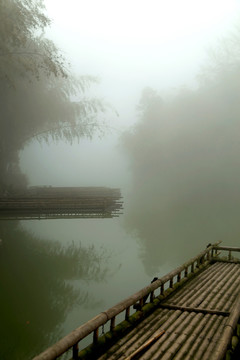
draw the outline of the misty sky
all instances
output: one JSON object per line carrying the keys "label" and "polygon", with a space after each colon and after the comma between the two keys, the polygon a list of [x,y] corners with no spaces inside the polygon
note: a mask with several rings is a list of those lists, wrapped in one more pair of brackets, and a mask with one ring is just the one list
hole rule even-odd
{"label": "misty sky", "polygon": [[63,1],[45,0],[48,15],[52,20],[52,26],[45,35],[50,38],[59,46],[71,66],[73,72],[80,75],[87,74],[98,76],[102,83],[94,88],[96,94],[112,104],[119,114],[109,113],[107,117],[107,124],[115,128],[102,139],[95,137],[93,141],[85,140],[72,146],[62,143],[49,145],[40,145],[32,142],[22,154],[21,167],[28,175],[31,185],[39,184],[66,185],[89,185],[122,186],[129,175],[127,171],[128,167],[119,151],[115,147],[122,129],[132,125],[136,120],[136,109],[142,89],[147,86],[157,89],[164,96],[172,93],[181,86],[195,86],[197,74],[200,68],[207,60],[207,49],[216,46],[218,40],[232,31],[239,17],[240,2],[235,0],[181,1],[121,1],[104,0],[100,2],[96,0],[81,1],[73,0]]}

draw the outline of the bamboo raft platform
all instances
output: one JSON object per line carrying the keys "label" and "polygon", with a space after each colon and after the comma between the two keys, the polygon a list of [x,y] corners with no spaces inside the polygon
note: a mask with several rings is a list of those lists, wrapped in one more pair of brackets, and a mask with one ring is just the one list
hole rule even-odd
{"label": "bamboo raft platform", "polygon": [[6,220],[43,219],[74,218],[110,218],[119,216],[122,209],[121,194],[119,189],[114,189],[103,187],[50,187],[32,187],[24,191],[20,191],[0,197],[0,220]]}
{"label": "bamboo raft platform", "polygon": [[[152,283],[133,295],[97,316],[73,331],[53,346],[34,358],[34,360],[51,360],[57,358],[72,348],[72,359],[76,360],[85,359],[113,360],[117,359],[170,360],[207,360],[240,359],[239,345],[240,333],[240,259],[232,256],[232,252],[239,254],[240,248],[224,247],[217,243],[209,246],[198,255],[181,266],[160,279],[154,278]],[[93,332],[93,343],[79,351],[79,342]],[[99,336],[99,330],[109,324],[109,331]],[[118,324],[116,318],[118,314],[124,316]],[[220,257],[227,252],[227,256]]]}

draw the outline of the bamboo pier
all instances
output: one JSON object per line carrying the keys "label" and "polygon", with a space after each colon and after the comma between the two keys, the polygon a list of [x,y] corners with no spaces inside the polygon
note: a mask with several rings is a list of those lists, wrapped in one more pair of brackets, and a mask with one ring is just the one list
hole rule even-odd
{"label": "bamboo pier", "polygon": [[54,187],[48,186],[46,187],[32,187],[26,190],[16,192],[12,194],[6,194],[0,197],[0,220],[9,220],[40,219],[75,218],[110,218],[120,216],[122,208],[121,194],[119,189],[114,189],[103,187]]}
{"label": "bamboo pier", "polygon": [[[198,255],[181,266],[160,279],[154,279],[151,284],[79,327],[41,354],[35,357],[34,360],[53,360],[65,353],[68,349],[72,348],[72,359],[127,360],[131,359],[154,360],[210,360],[239,359],[240,321],[240,259],[236,256],[240,252],[240,248],[224,247],[217,243],[208,247]],[[81,340],[93,333],[93,343],[81,350]],[[108,325],[110,330],[105,334],[99,335],[99,329]],[[125,319],[118,323],[116,318],[118,314],[123,314]]]}

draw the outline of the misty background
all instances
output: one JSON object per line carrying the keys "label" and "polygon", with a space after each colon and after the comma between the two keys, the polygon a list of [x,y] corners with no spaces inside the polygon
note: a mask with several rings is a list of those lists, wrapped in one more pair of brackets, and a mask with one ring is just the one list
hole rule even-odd
{"label": "misty background", "polygon": [[[169,258],[188,256],[180,250],[186,244],[190,255],[196,247],[200,249],[208,243],[221,239],[226,243],[235,243],[238,238],[238,122],[239,87],[238,83],[239,51],[239,11],[240,5],[238,1],[186,1],[180,2],[147,1],[133,2],[91,1],[87,3],[71,1],[67,5],[52,0],[45,2],[47,13],[53,21],[46,35],[54,41],[68,58],[73,71],[78,74],[94,75],[101,80],[91,91],[110,103],[114,110],[105,115],[103,135],[94,135],[92,139],[83,139],[70,145],[63,142],[43,144],[33,141],[21,152],[21,168],[27,174],[30,185],[97,186],[120,187],[124,195],[125,205],[123,227],[139,239],[141,255],[147,270],[151,273],[165,260],[173,244],[176,248]],[[161,256],[156,250],[161,248]]]}

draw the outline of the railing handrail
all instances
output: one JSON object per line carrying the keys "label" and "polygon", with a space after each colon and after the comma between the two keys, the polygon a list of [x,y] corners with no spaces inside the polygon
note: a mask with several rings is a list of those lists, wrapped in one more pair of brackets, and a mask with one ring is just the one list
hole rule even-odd
{"label": "railing handrail", "polygon": [[221,250],[232,251],[240,252],[240,247],[236,247],[220,246],[213,246],[213,249]]}
{"label": "railing handrail", "polygon": [[218,240],[218,242],[208,247],[203,251],[196,256],[177,268],[139,291],[105,311],[102,312],[98,315],[79,327],[74,330],[50,347],[40,354],[36,356],[33,360],[52,360],[56,358],[61,355],[91,333],[122,312],[131,306],[142,300],[144,297],[171,280],[191,265],[201,260],[206,254],[210,254],[214,250],[220,249],[217,245],[222,242]]}

